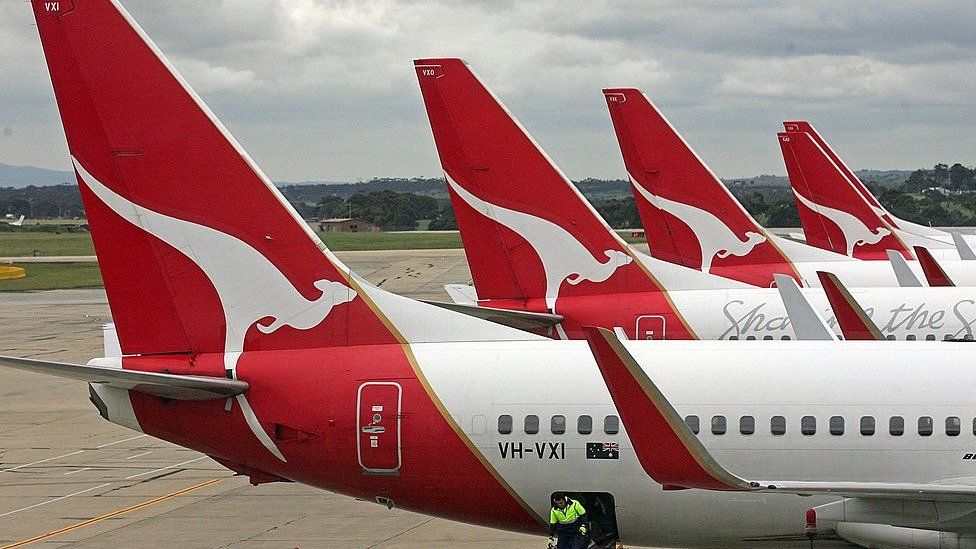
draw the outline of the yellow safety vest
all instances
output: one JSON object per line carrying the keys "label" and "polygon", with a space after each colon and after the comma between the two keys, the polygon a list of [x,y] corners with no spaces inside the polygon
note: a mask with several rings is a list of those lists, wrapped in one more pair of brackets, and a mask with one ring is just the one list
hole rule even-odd
{"label": "yellow safety vest", "polygon": [[565,509],[560,509],[552,506],[550,516],[550,524],[554,525],[558,524],[562,525],[575,523],[582,516],[587,512],[578,501],[572,500],[568,500]]}

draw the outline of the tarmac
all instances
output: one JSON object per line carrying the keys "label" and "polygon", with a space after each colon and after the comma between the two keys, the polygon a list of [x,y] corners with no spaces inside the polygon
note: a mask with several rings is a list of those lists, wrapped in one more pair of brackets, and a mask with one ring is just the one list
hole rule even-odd
{"label": "tarmac", "polygon": [[[295,484],[277,483],[254,486],[202,455],[104,421],[89,401],[85,383],[0,368],[0,549],[28,546],[85,548],[125,547],[388,548],[542,548],[546,539],[447,521],[378,505]],[[101,326],[111,320],[104,292],[98,289],[0,294],[0,354],[82,363],[102,353]],[[442,284],[471,282],[462,249],[338,253],[351,268],[390,291],[417,298],[447,300]]]}

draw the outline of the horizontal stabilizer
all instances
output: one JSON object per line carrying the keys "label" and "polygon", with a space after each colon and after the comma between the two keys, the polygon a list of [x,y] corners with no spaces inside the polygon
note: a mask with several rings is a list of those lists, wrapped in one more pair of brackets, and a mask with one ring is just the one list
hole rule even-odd
{"label": "horizontal stabilizer", "polygon": [[876,325],[834,274],[818,270],[817,274],[842,332],[846,340],[885,340],[884,336]]}
{"label": "horizontal stabilizer", "polygon": [[445,284],[443,287],[445,291],[454,303],[461,304],[475,305],[478,301],[478,297],[477,292],[474,286],[462,284]]}
{"label": "horizontal stabilizer", "polygon": [[961,260],[976,260],[976,252],[973,251],[969,244],[961,234],[954,232],[950,232],[955,246],[959,255]]}
{"label": "horizontal stabilizer", "polygon": [[910,483],[824,481],[790,481],[748,480],[733,474],[716,461],[667,399],[611,330],[593,327],[585,327],[587,340],[640,463],[650,477],[667,489],[698,489],[805,495],[829,494],[841,497],[869,497],[910,500],[976,502],[976,485],[959,483],[932,484]]}
{"label": "horizontal stabilizer", "polygon": [[827,323],[806,298],[793,278],[787,275],[775,274],[776,286],[785,307],[797,339],[802,340],[838,340],[837,336]]}
{"label": "horizontal stabilizer", "polygon": [[[129,370],[119,368],[93,365],[82,365],[22,358],[0,356],[0,366],[94,383],[98,383],[151,395],[178,400],[207,400],[228,398],[243,394],[248,388],[248,384],[243,381],[219,377],[190,376]],[[112,363],[118,364],[117,358]]]}
{"label": "horizontal stabilizer", "polygon": [[435,301],[423,301],[429,304],[506,326],[522,330],[536,330],[542,328],[551,328],[563,321],[563,315],[494,308],[462,303],[451,303]]}
{"label": "horizontal stabilizer", "polygon": [[920,246],[914,246],[913,249],[928,283],[932,287],[954,287],[955,285],[936,260],[931,254],[927,248]]}
{"label": "horizontal stabilizer", "polygon": [[638,459],[647,474],[660,484],[669,489],[696,488],[715,490],[748,490],[748,486],[743,480],[728,473],[709,455],[702,444],[613,332],[604,328],[585,327],[586,338],[620,416],[634,445]]}
{"label": "horizontal stabilizer", "polygon": [[899,287],[923,287],[922,283],[911,269],[904,257],[895,250],[887,250],[887,255],[896,277]]}

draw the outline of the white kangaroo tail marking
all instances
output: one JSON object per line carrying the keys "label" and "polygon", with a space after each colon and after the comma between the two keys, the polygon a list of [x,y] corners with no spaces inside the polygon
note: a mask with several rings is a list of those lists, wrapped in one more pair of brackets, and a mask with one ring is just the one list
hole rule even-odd
{"label": "white kangaroo tail marking", "polygon": [[809,200],[793,188],[794,195],[808,208],[827,218],[841,229],[845,239],[846,255],[852,256],[854,247],[869,244],[875,244],[891,233],[887,228],[881,227],[872,230],[857,217],[846,212],[821,205]]}
{"label": "white kangaroo tail marking", "polygon": [[[242,352],[247,331],[256,323],[259,331],[269,334],[286,325],[299,330],[308,330],[321,324],[335,306],[352,301],[357,295],[354,290],[340,283],[324,279],[313,283],[322,295],[313,301],[306,299],[284,275],[262,254],[240,239],[205,226],[159,213],[134,203],[114,192],[91,175],[77,159],[73,158],[75,167],[87,187],[106,205],[122,218],[178,250],[197,265],[209,279],[218,294],[225,320],[224,367],[237,380],[237,364]],[[265,447],[281,460],[286,460],[263,429],[243,395],[237,397],[249,426]],[[265,325],[259,322],[266,318],[273,319]]]}
{"label": "white kangaroo tail marking", "polygon": [[731,255],[742,257],[748,255],[758,245],[768,240],[765,235],[751,231],[745,232],[745,242],[729,228],[720,218],[709,212],[690,205],[670,200],[656,195],[650,192],[632,178],[635,182],[634,186],[645,199],[656,207],[676,217],[694,232],[701,251],[701,271],[709,273],[714,257],[725,258]]}
{"label": "white kangaroo tail marking", "polygon": [[600,262],[574,236],[558,225],[544,219],[489,203],[473,195],[452,179],[450,175],[445,173],[449,185],[471,208],[515,232],[531,245],[542,262],[546,275],[546,302],[549,309],[554,310],[560,287],[564,279],[574,286],[586,280],[596,283],[605,282],[621,266],[631,263],[634,259],[628,254],[619,250],[604,250],[607,262]]}

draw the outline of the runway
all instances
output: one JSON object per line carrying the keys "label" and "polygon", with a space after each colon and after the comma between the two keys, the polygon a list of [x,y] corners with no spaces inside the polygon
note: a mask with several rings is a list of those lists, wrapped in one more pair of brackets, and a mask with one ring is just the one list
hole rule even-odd
{"label": "runway", "polygon": [[[86,384],[0,368],[0,548],[32,546],[85,548],[130,546],[203,548],[224,547],[459,548],[543,548],[544,538],[509,533],[446,521],[353,499],[294,484],[276,483],[254,487],[203,455],[134,432],[103,420],[88,400]],[[0,354],[80,362],[102,354],[101,326],[112,319],[102,289],[0,294]],[[414,250],[381,252],[350,252],[338,254],[351,268],[390,291],[425,299],[448,299],[441,288],[444,283],[466,283],[471,280],[462,250]]]}

